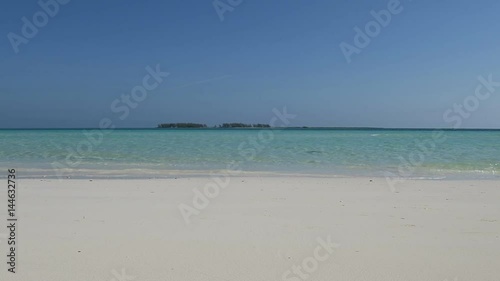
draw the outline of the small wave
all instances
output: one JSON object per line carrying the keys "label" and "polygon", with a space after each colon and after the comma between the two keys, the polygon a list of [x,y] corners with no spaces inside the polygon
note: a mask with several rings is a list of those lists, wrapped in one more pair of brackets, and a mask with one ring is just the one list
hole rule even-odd
{"label": "small wave", "polygon": [[308,150],[310,151],[306,151],[306,153],[313,154],[318,154],[322,153],[322,151],[312,150]]}
{"label": "small wave", "polygon": [[404,179],[411,180],[443,180],[448,178],[445,176],[434,176],[436,177],[428,176],[419,176],[415,177],[408,177]]}

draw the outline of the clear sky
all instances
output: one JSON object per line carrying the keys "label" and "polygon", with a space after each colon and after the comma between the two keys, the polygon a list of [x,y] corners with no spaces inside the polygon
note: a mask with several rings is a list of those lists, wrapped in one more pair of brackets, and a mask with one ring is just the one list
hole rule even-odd
{"label": "clear sky", "polygon": [[[0,13],[0,128],[51,128],[98,127],[101,118],[110,117],[118,127],[152,127],[161,122],[199,122],[211,125],[226,122],[268,123],[273,116],[272,109],[287,106],[288,112],[298,115],[289,126],[451,127],[454,123],[443,120],[443,114],[475,93],[480,75],[500,82],[500,1],[431,0],[402,0],[399,6],[400,12],[391,16],[391,20],[356,54],[351,55],[349,64],[339,46],[343,41],[354,46],[355,26],[363,29],[374,18],[370,11],[388,10],[388,0],[326,0],[322,1],[288,0],[242,0],[219,0],[226,5],[235,5],[220,18],[211,0],[163,0],[153,1],[109,0],[103,1],[73,0],[62,6],[43,26],[43,16],[38,18],[40,26],[36,34],[22,43],[17,42],[18,54],[11,43],[10,32],[22,37],[23,16],[33,23],[33,16],[44,9],[34,0],[1,1]],[[156,87],[122,120],[111,108],[113,101],[131,93],[134,87],[142,85],[147,66],[154,68],[159,64],[161,71],[171,73]],[[480,102],[463,120],[463,128],[500,128],[500,86],[490,97]],[[454,111],[449,117],[458,116]]]}

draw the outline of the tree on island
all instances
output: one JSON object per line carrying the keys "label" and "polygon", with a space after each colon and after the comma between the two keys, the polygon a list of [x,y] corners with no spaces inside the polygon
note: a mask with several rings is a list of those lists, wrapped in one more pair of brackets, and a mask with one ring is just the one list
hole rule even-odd
{"label": "tree on island", "polygon": [[[255,124],[233,123],[224,123],[221,125],[216,125],[212,128],[225,128],[223,129],[232,128],[270,128],[271,126],[267,124]],[[158,125],[158,128],[208,128],[208,126],[204,124],[192,123],[163,123]]]}
{"label": "tree on island", "polygon": [[158,128],[207,128],[207,125],[203,124],[193,123],[164,123],[158,125]]}

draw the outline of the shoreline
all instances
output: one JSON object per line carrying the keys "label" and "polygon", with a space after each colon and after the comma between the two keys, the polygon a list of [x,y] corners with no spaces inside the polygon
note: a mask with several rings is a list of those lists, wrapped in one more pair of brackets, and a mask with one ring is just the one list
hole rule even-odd
{"label": "shoreline", "polygon": [[266,171],[260,170],[250,170],[206,169],[157,169],[149,168],[143,169],[139,168],[91,169],[47,169],[31,168],[23,169],[21,165],[13,165],[0,168],[6,170],[11,168],[15,168],[19,171],[19,176],[28,179],[104,179],[167,179],[177,177],[199,177],[223,175],[228,176],[281,177],[279,176],[299,177],[338,178],[368,178],[383,179],[390,178],[394,180],[478,180],[500,180],[500,174],[495,171],[444,171],[439,170],[425,173],[420,171],[408,176],[400,176],[392,171],[379,172],[375,171],[360,173],[356,173],[352,170],[337,171],[335,172],[320,170],[301,171],[287,170]]}

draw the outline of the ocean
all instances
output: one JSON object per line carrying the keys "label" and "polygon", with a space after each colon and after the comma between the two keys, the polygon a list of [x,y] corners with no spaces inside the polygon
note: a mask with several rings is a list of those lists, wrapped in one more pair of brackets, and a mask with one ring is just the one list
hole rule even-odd
{"label": "ocean", "polygon": [[336,176],[398,177],[419,179],[480,178],[500,178],[500,130],[408,130],[366,129],[156,129],[121,129],[105,131],[76,129],[72,130],[0,130],[0,169],[15,168],[20,176],[33,177],[168,177],[178,174],[201,174],[211,171],[232,169],[244,172],[318,174]]}

